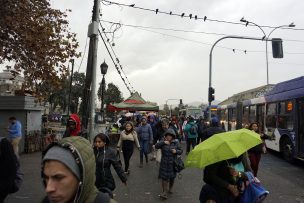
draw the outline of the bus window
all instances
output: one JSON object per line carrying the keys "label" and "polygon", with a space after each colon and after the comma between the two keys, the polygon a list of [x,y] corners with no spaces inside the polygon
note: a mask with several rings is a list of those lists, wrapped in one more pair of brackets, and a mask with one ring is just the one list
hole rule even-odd
{"label": "bus window", "polygon": [[255,122],[256,122],[256,106],[252,105],[250,106],[249,115],[249,121],[250,123]]}
{"label": "bus window", "polygon": [[279,114],[278,119],[278,128],[287,129],[292,130],[294,127],[294,121],[292,115],[292,103],[291,101],[287,101],[285,102],[281,102],[279,103],[278,114]]}
{"label": "bus window", "polygon": [[243,112],[242,121],[243,127],[247,124],[249,124],[250,123],[248,117],[249,119],[249,106],[245,106],[244,108],[243,106]]}
{"label": "bus window", "polygon": [[274,136],[273,134],[274,130],[276,127],[276,103],[271,103],[267,105],[266,118],[266,125],[267,131],[268,136]]}

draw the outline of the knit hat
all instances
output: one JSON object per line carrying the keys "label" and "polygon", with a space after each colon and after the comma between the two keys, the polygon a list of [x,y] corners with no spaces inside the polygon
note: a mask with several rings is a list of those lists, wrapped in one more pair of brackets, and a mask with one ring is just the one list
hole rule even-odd
{"label": "knit hat", "polygon": [[80,171],[75,159],[70,151],[61,147],[57,146],[53,146],[55,147],[50,148],[47,152],[43,158],[43,163],[48,160],[54,160],[58,161],[62,163],[68,168],[69,168],[76,177],[80,180]]}

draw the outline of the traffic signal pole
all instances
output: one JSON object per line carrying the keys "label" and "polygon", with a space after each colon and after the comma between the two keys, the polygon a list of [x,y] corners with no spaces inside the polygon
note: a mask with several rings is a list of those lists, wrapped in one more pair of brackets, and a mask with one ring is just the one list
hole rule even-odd
{"label": "traffic signal pole", "polygon": [[[268,38],[257,38],[251,37],[239,36],[235,36],[231,35],[233,36],[226,36],[219,39],[214,43],[210,51],[209,58],[209,80],[208,95],[209,98],[209,91],[212,87],[212,53],[214,48],[217,43],[223,40],[228,38],[237,39],[245,39],[252,40],[265,41],[263,40],[269,41]],[[211,102],[213,102],[209,99],[208,98],[209,110],[208,112],[209,116],[209,121],[211,121]]]}

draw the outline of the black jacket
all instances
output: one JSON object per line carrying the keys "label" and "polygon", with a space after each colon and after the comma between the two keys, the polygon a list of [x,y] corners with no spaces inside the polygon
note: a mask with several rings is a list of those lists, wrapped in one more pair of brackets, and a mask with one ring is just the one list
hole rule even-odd
{"label": "black jacket", "polygon": [[116,150],[113,149],[108,147],[103,147],[105,148],[98,149],[94,148],[94,152],[96,159],[96,180],[95,184],[98,189],[101,190],[105,187],[106,188],[110,189],[112,191],[115,189],[116,185],[110,169],[110,168],[112,164],[116,172],[120,178],[122,182],[126,182],[127,178],[120,164],[116,155]]}

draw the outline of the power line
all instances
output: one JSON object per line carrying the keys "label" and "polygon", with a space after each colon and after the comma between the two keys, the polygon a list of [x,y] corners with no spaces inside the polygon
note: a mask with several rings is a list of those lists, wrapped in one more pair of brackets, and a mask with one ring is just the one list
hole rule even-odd
{"label": "power line", "polygon": [[[153,28],[145,26],[132,25],[128,25],[119,23],[117,23],[118,24],[133,28],[149,32],[159,34],[161,35],[170,37],[180,39],[191,42],[205,45],[210,46],[214,45],[213,44],[199,41],[173,35],[165,33],[149,30],[150,28],[153,29],[159,29],[157,28]],[[242,52],[246,54],[250,52],[255,53],[259,52],[260,53],[265,53],[265,51],[260,51],[246,50],[221,46],[216,45],[216,47],[229,50],[234,52],[237,51]],[[284,52],[286,54],[304,54],[304,53],[300,53]],[[101,21],[109,23],[114,23],[116,24],[115,22],[101,20]],[[170,30],[172,29],[160,28],[162,30]],[[215,33],[218,35],[222,35],[227,36],[226,34],[221,34]],[[203,32],[193,32],[196,33],[200,33],[207,34]],[[189,31],[187,32],[191,32],[193,31]],[[207,33],[209,34],[211,34],[212,33]],[[174,29],[171,30],[174,31]],[[286,41],[288,40],[283,40]],[[177,31],[176,29],[175,31]],[[304,42],[303,40],[302,42]]]}
{"label": "power line", "polygon": [[[163,30],[167,31],[182,32],[186,33],[203,34],[212,35],[225,36],[232,35],[230,34],[221,33],[209,32],[199,31],[185,30],[181,29],[167,28],[158,27],[146,26],[136,25],[120,23],[121,22],[116,22],[104,20],[100,20],[100,21],[112,24],[115,24],[123,26],[137,28],[141,28],[157,30]],[[282,39],[284,41],[300,42],[304,43],[304,40],[300,40]]]}
{"label": "power line", "polygon": [[[146,8],[137,6],[134,4],[125,4],[111,1],[107,0],[102,0],[103,4],[104,2],[108,3],[103,5],[110,5],[114,4],[115,5],[127,7],[137,9],[155,13],[156,14],[163,14],[171,16],[177,16],[182,18],[186,18],[190,19],[207,21],[213,22],[230,24],[237,25],[243,25],[244,27],[244,23],[242,22],[236,22],[221,20],[208,18],[207,16],[201,17],[197,16],[199,15],[188,14],[188,15],[183,12],[184,13],[175,13],[171,11],[169,12],[159,10],[158,8],[154,9]],[[304,29],[300,28],[299,28],[298,28],[285,27],[280,29],[284,29],[293,30],[303,31]],[[273,29],[278,27],[276,26],[261,25],[260,27],[266,28],[270,28]],[[256,25],[249,24],[245,26],[254,26]]]}
{"label": "power line", "polygon": [[77,71],[78,73],[80,69],[84,58],[87,46],[88,37],[87,39],[86,37],[86,41],[84,50],[82,58],[79,66],[78,67],[78,71]]}
{"label": "power line", "polygon": [[112,61],[114,65],[120,76],[126,87],[130,93],[131,95],[132,93],[132,92],[129,87],[125,81],[125,80],[122,76],[119,70],[117,65],[114,60],[111,54],[109,49],[108,48],[106,43],[99,29],[98,31],[101,38],[104,43],[105,46]]}
{"label": "power line", "polygon": [[[135,92],[135,90],[131,84],[126,74],[123,69],[122,64],[121,66],[120,61],[115,52],[113,48],[113,45],[110,44],[109,39],[105,33],[104,34],[107,39],[107,43],[108,42],[113,54],[114,54],[115,58],[116,58],[116,62],[117,62],[119,66],[127,81],[131,87],[133,92]],[[99,23],[101,28],[103,29],[101,30],[105,30],[105,28],[100,24],[102,23]],[[118,29],[116,29],[112,32],[115,33],[115,31]],[[113,38],[114,40],[114,36],[113,34]]]}

